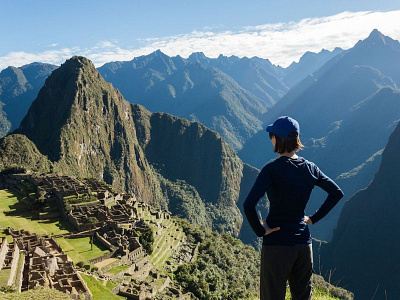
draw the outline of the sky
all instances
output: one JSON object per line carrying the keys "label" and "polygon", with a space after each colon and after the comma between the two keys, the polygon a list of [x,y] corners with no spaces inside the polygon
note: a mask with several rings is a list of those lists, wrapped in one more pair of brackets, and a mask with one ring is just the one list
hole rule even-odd
{"label": "sky", "polygon": [[286,67],[293,61],[297,61],[307,51],[318,52],[324,49],[332,50],[336,47],[347,49],[352,47],[358,40],[365,39],[374,28],[395,39],[400,40],[400,1],[396,0],[334,0],[272,0],[257,1],[213,0],[194,1],[190,0],[129,0],[115,0],[111,1],[95,0],[78,1],[74,0],[0,0],[0,70],[12,65],[17,67],[36,61],[59,65],[73,55],[83,55],[92,60],[97,67],[107,62],[120,60],[127,61],[141,55],[146,55],[158,49],[171,56],[180,55],[187,58],[192,52],[201,52],[210,57],[216,57],[220,54],[252,57],[257,56],[269,59],[272,63]]}

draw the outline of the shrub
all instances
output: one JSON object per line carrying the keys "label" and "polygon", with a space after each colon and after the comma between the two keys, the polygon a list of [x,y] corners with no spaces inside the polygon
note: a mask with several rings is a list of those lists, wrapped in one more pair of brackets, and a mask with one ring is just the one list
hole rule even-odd
{"label": "shrub", "polygon": [[82,268],[84,266],[84,262],[83,261],[79,261],[76,265],[77,267]]}
{"label": "shrub", "polygon": [[139,241],[142,246],[146,251],[149,255],[153,252],[154,236],[153,231],[150,226],[146,225],[146,229],[141,233],[139,237]]}

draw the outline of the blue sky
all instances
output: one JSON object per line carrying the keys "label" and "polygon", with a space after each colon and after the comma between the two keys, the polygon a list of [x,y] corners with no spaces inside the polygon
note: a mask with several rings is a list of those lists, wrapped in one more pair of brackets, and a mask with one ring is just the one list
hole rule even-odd
{"label": "blue sky", "polygon": [[147,54],[159,48],[167,54],[186,56],[194,51],[203,51],[206,55],[214,57],[221,53],[227,55],[250,56],[255,55],[268,58],[274,63],[284,66],[297,59],[307,50],[318,51],[324,48],[331,50],[336,46],[351,47],[357,40],[365,38],[372,29],[376,28],[396,39],[400,39],[400,0],[386,0],[379,1],[361,0],[333,1],[317,0],[229,1],[221,0],[207,1],[175,0],[163,1],[88,1],[0,0],[0,70],[9,65],[19,66],[37,60],[56,64],[60,64],[69,56],[78,54],[88,56],[98,66],[108,61],[117,60],[128,60],[138,55]]}

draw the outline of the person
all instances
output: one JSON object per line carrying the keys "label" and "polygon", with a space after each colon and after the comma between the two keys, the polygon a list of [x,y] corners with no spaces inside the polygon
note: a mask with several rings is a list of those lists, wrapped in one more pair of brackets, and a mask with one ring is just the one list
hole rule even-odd
{"label": "person", "polygon": [[[325,216],[338,202],[344,195],[339,186],[327,176],[312,162],[295,154],[304,147],[300,140],[300,131],[299,122],[288,116],[282,116],[265,129],[269,134],[274,151],[280,156],[266,164],[260,172],[243,205],[245,214],[251,227],[258,237],[263,237],[261,253],[260,282],[260,294],[261,300],[285,300],[286,284],[288,280],[293,300],[305,300],[312,299],[312,281],[313,265],[311,236],[308,225],[315,224]],[[306,216],[304,211],[314,186],[318,186],[328,193],[327,198],[316,212],[310,216]],[[270,204],[267,218],[260,221],[256,211],[256,205],[266,192]]]}

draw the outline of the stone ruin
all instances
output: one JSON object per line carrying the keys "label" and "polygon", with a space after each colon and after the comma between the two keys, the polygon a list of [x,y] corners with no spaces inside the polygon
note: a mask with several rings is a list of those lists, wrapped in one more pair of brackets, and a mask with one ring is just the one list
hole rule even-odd
{"label": "stone ruin", "polygon": [[[30,191],[31,196],[43,196],[52,207],[57,207],[58,215],[69,221],[78,230],[74,235],[92,236],[107,249],[109,253],[97,258],[89,260],[88,263],[95,264],[110,258],[117,258],[112,264],[99,271],[100,276],[104,276],[107,270],[122,265],[129,265],[128,269],[121,272],[112,277],[124,279],[113,291],[133,299],[191,299],[196,298],[189,293],[184,294],[179,287],[175,286],[168,276],[161,275],[154,271],[148,255],[139,242],[139,234],[144,231],[146,227],[142,218],[145,211],[150,218],[150,222],[159,228],[162,219],[170,219],[170,212],[151,209],[148,204],[138,201],[134,195],[116,193],[107,185],[91,179],[78,180],[67,176],[26,174],[0,175],[0,188],[11,188],[19,192],[27,188],[37,187],[35,191]],[[3,256],[9,267],[18,260],[16,253],[24,253],[27,257],[22,271],[18,269],[15,273],[22,272],[20,277],[19,291],[27,290],[40,286],[55,288],[68,294],[74,299],[78,299],[77,295],[84,294],[86,299],[91,299],[91,294],[83,280],[75,270],[72,262],[68,260],[67,256],[57,244],[53,238],[10,229],[15,242],[8,244],[4,239],[0,254],[0,264]],[[150,277],[152,282],[143,281],[139,284],[135,281],[124,280],[126,273],[140,280]],[[178,261],[188,261],[191,256],[182,258],[176,257]],[[154,282],[162,280],[163,284],[157,284],[154,288]]]}
{"label": "stone ruin", "polygon": [[[52,237],[45,236],[41,236],[37,234],[32,234],[24,230],[15,230],[9,227],[8,231],[11,235],[13,239],[13,243],[8,244],[6,238],[3,239],[0,254],[0,265],[6,268],[16,266],[14,271],[10,273],[9,286],[14,284],[19,292],[34,289],[40,286],[56,289],[69,295],[71,299],[82,299],[81,296],[86,300],[92,299],[92,295],[86,284],[81,277],[76,271],[72,261],[68,260],[68,256],[63,252],[61,248]],[[12,252],[12,257],[8,254]],[[2,254],[7,252],[7,255]]]}

